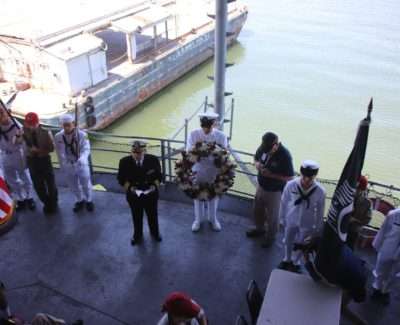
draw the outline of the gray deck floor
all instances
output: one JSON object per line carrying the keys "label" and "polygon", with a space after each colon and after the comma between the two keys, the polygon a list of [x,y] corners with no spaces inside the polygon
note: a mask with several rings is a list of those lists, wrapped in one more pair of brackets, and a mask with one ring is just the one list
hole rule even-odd
{"label": "gray deck floor", "polygon": [[[132,248],[130,241],[132,230],[130,213],[123,195],[105,192],[95,192],[96,209],[94,214],[84,212],[77,215],[72,213],[72,197],[66,189],[60,189],[60,212],[53,216],[44,216],[38,208],[36,212],[26,212],[20,215],[18,225],[10,232],[0,237],[1,256],[0,265],[0,279],[6,283],[11,307],[15,313],[29,319],[37,312],[47,312],[70,321],[78,318],[85,319],[85,324],[102,325],[133,324],[153,325],[161,317],[160,307],[166,295],[171,291],[180,290],[187,292],[205,308],[212,325],[233,324],[237,314],[244,314],[249,319],[245,297],[246,288],[251,279],[255,279],[264,291],[270,271],[279,263],[281,256],[280,244],[276,243],[271,249],[262,249],[258,241],[246,239],[244,231],[251,221],[243,217],[221,213],[223,232],[215,233],[205,223],[200,233],[194,235],[190,230],[192,219],[192,205],[160,201],[160,226],[163,238],[163,243],[156,243],[149,238],[145,223],[145,240],[142,246]],[[356,307],[373,324],[399,324],[400,314],[400,301],[397,289],[396,298],[389,308],[377,307],[369,302]]]}

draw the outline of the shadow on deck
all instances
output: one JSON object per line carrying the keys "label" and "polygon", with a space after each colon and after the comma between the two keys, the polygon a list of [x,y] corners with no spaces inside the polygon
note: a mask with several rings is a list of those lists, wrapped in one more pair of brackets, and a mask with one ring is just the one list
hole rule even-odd
{"label": "shadow on deck", "polygon": [[[141,247],[131,247],[130,240],[132,229],[130,211],[123,195],[109,192],[95,192],[94,200],[96,204],[95,213],[72,214],[73,196],[63,187],[60,191],[60,212],[53,216],[43,216],[40,210],[20,214],[17,226],[10,232],[0,238],[1,255],[0,268],[0,277],[9,289],[8,294],[12,311],[30,320],[36,312],[48,312],[69,321],[80,318],[90,325],[115,325],[120,324],[149,325],[156,324],[161,315],[160,307],[166,295],[171,291],[180,290],[187,292],[204,307],[212,325],[233,325],[237,314],[248,315],[245,294],[249,281],[254,278],[264,291],[271,270],[280,262],[282,248],[278,241],[271,249],[262,249],[258,241],[245,239],[245,229],[252,221],[243,217],[226,213],[220,213],[223,229],[221,233],[214,233],[207,224],[203,224],[201,232],[194,235],[190,230],[193,214],[192,205],[163,201],[159,203],[160,227],[163,238],[163,243],[155,243],[149,236],[145,224],[145,240]],[[400,316],[398,289],[390,308],[380,308],[368,302],[356,308],[373,324],[396,324]]]}

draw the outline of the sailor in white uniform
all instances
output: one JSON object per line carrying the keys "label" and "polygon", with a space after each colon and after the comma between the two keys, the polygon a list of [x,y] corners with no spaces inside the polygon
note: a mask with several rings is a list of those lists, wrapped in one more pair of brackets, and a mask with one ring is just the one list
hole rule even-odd
{"label": "sailor in white uniform", "polygon": [[375,238],[373,242],[373,246],[378,253],[375,269],[373,271],[374,280],[372,285],[373,289],[372,298],[380,301],[386,305],[390,303],[390,286],[396,275],[400,270],[400,208],[390,211],[386,217],[384,222]]}
{"label": "sailor in white uniform", "polygon": [[[213,112],[205,112],[199,114],[201,128],[192,131],[188,138],[186,151],[189,151],[199,142],[213,143],[214,142],[224,148],[228,148],[228,141],[226,135],[221,131],[214,128],[219,116],[219,115]],[[221,231],[221,225],[217,217],[217,213],[219,197],[217,196],[207,201],[200,201],[200,200],[194,198],[194,210],[195,218],[192,227],[192,231],[195,232],[199,231],[202,218],[205,213],[205,203],[207,202],[208,210],[208,219],[214,231]],[[208,159],[203,159],[194,165],[192,169],[196,174],[195,179],[195,183],[213,183],[217,175],[218,171],[214,164],[213,157],[208,157]]]}
{"label": "sailor in white uniform", "polygon": [[[17,202],[17,210],[21,210],[27,206],[30,210],[35,210],[35,203],[32,196],[33,186],[28,167],[27,168],[26,158],[22,135],[22,127],[18,121],[13,122],[7,113],[0,107],[0,147],[1,159],[0,166],[2,165],[6,182],[8,183],[12,191],[13,197]],[[21,128],[17,128],[16,124]]]}
{"label": "sailor in white uniform", "polygon": [[300,272],[300,263],[301,251],[292,252],[295,243],[303,244],[306,239],[315,237],[321,234],[323,226],[323,218],[325,203],[326,192],[319,182],[315,180],[317,174],[319,170],[319,164],[311,160],[307,160],[302,163],[300,171],[302,175],[288,182],[285,187],[282,195],[280,207],[280,214],[279,218],[281,223],[284,227],[284,237],[283,241],[285,257],[278,267],[284,269],[296,272]]}
{"label": "sailor in white uniform", "polygon": [[72,115],[66,114],[61,117],[61,122],[63,129],[55,135],[55,141],[56,149],[60,164],[60,168],[64,174],[68,185],[72,192],[74,193],[76,200],[73,210],[75,212],[82,210],[85,205],[88,211],[94,211],[94,205],[92,201],[92,187],[90,171],[88,158],[90,154],[90,145],[87,134],[83,131],[75,127]]}

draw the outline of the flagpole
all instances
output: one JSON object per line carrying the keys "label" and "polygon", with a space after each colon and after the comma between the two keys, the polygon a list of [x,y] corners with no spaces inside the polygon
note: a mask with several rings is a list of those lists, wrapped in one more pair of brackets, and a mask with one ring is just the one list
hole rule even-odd
{"label": "flagpole", "polygon": [[75,132],[77,143],[77,154],[79,160],[80,152],[79,133],[78,118],[78,114],[79,110],[78,106],[78,102],[76,100],[75,105],[75,124]]}
{"label": "flagpole", "polygon": [[20,130],[20,126],[16,122],[14,118],[11,114],[7,107],[1,99],[0,100],[0,105],[1,107],[7,114],[17,129]]}
{"label": "flagpole", "polygon": [[373,97],[371,97],[368,107],[367,116],[366,118],[369,122],[371,119],[371,115],[373,108]]}

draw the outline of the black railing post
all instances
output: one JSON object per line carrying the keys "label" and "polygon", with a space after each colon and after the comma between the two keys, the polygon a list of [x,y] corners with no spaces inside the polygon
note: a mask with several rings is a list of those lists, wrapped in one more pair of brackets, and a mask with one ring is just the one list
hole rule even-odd
{"label": "black railing post", "polygon": [[170,141],[168,141],[167,144],[167,148],[168,164],[168,170],[169,176],[168,180],[171,181],[172,179],[172,165],[171,148]]}
{"label": "black railing post", "polygon": [[162,176],[162,182],[165,183],[166,175],[166,164],[165,159],[166,161],[165,150],[165,140],[161,140],[161,158]]}
{"label": "black railing post", "polygon": [[90,174],[92,178],[94,173],[93,167],[92,156],[93,155],[89,154],[88,159]]}
{"label": "black railing post", "polygon": [[234,98],[232,98],[231,103],[231,109],[230,124],[229,137],[229,141],[231,141],[232,140],[233,128],[234,109]]}

